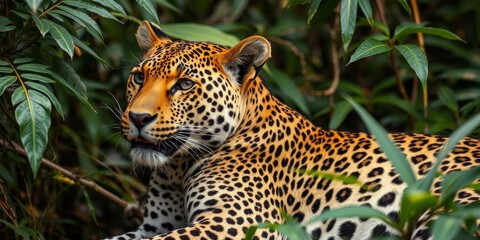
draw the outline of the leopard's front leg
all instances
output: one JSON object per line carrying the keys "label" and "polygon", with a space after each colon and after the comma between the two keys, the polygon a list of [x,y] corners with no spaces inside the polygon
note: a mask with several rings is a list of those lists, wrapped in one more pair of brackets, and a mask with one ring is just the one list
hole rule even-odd
{"label": "leopard's front leg", "polygon": [[156,235],[173,231],[175,229],[186,227],[186,220],[184,206],[184,196],[181,190],[181,182],[180,182],[172,176],[168,176],[160,172],[153,171],[151,175],[149,185],[147,201],[145,205],[144,219],[142,224],[137,229],[118,236],[112,237],[106,239],[113,240],[139,239],[151,237]]}

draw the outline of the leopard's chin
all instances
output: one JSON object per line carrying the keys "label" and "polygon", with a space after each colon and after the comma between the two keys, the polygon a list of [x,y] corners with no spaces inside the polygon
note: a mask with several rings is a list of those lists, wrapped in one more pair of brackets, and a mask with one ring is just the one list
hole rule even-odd
{"label": "leopard's chin", "polygon": [[159,151],[147,148],[139,147],[135,147],[131,149],[130,154],[131,159],[136,163],[142,165],[153,168],[156,168],[162,166],[166,164],[170,161],[171,157],[172,156],[168,156],[163,153]]}

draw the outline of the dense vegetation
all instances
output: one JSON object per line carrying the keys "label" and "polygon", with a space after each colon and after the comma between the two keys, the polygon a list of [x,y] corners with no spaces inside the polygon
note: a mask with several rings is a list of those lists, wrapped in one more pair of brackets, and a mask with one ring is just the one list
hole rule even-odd
{"label": "dense vegetation", "polygon": [[[239,39],[256,34],[264,36],[272,43],[273,57],[261,75],[274,94],[324,128],[360,131],[382,132],[377,125],[367,129],[353,109],[361,112],[362,106],[389,131],[421,132],[447,135],[461,127],[456,136],[470,135],[480,137],[480,130],[477,126],[480,107],[480,0],[369,1],[365,0],[276,0],[256,1],[234,0],[203,1],[129,0],[0,0],[0,236],[4,239],[28,238],[53,239],[94,239],[122,232],[135,226],[122,216],[121,208],[126,203],[92,190],[95,183],[130,203],[146,191],[144,183],[149,170],[142,168],[132,171],[128,155],[129,144],[122,139],[118,126],[118,118],[125,103],[124,92],[128,73],[141,55],[133,35],[142,18],[159,23],[170,36],[190,40],[207,40],[231,46]],[[477,168],[463,175],[462,182],[456,174],[445,178],[455,186],[446,189],[440,200],[426,193],[435,171],[422,181],[412,181],[410,189],[424,193],[424,201],[404,211],[406,219],[427,207],[444,207],[436,227],[455,237],[475,232],[473,219],[480,218],[480,208],[473,206],[466,210],[450,204],[452,191],[462,187],[480,187],[468,184],[480,175]],[[301,235],[301,228],[286,215],[287,226],[265,223],[259,227],[277,228]],[[346,209],[358,216],[364,214],[382,219],[377,213],[364,209]],[[341,212],[317,218],[341,216]],[[408,169],[404,169],[402,177],[408,179]],[[405,202],[410,207],[416,203]]]}

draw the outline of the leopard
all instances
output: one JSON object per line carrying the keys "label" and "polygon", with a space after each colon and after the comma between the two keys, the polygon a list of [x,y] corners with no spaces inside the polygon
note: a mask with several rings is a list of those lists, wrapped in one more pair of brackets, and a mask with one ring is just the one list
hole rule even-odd
{"label": "leopard", "polygon": [[[301,224],[322,212],[351,205],[369,206],[384,213],[394,221],[398,221],[400,204],[406,184],[370,133],[329,130],[316,126],[308,119],[274,97],[258,74],[271,55],[271,44],[262,36],[249,36],[230,48],[209,42],[172,40],[158,25],[145,21],[140,24],[136,33],[137,42],[144,55],[138,64],[134,66],[128,78],[126,96],[128,103],[121,119],[122,134],[131,144],[130,155],[132,162],[152,169],[145,206],[144,219],[137,229],[108,239],[151,239],[162,240],[185,239],[243,239],[248,229],[265,222],[283,223],[285,213]],[[399,234],[376,218],[357,218],[323,220],[303,226],[311,239],[368,239]],[[424,177],[435,161],[435,156],[449,137],[416,133],[389,133],[389,137],[402,152],[417,177]],[[442,174],[469,169],[480,164],[480,140],[465,136],[441,164],[439,170]],[[370,189],[336,180],[308,175],[304,171],[317,171],[354,177]],[[472,189],[463,189],[456,197],[460,204],[479,202],[480,192]],[[252,239],[285,239],[283,235],[274,230],[258,228]],[[413,235],[413,239],[427,239],[432,236],[426,227],[419,227]],[[437,182],[431,190],[439,195],[440,186]]]}

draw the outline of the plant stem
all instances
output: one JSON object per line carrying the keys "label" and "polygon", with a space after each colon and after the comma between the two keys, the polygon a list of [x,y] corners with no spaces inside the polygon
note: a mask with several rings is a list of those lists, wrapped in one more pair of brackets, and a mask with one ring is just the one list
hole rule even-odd
{"label": "plant stem", "polygon": [[[413,13],[413,17],[416,24],[420,24],[421,23],[421,19],[418,6],[417,0],[410,0],[411,4]],[[423,89],[423,116],[425,120],[428,116],[428,112],[427,110],[428,104],[428,87],[427,87]],[[417,34],[417,40],[418,44],[425,54],[426,55],[425,45],[423,35],[423,33],[419,32]],[[416,98],[419,81],[414,81],[413,84],[414,84],[414,88],[412,92],[412,99],[413,101],[415,95]],[[428,126],[425,122],[424,129],[424,133],[428,133]],[[412,101],[412,103],[416,103],[414,102]]]}
{"label": "plant stem", "polygon": [[[98,185],[93,181],[87,180],[76,174],[64,168],[43,157],[41,163],[46,167],[54,170],[59,172],[76,183],[80,184],[90,189],[95,191],[106,198],[118,205],[120,208],[124,209],[127,207],[128,203],[102,187]],[[0,139],[0,145],[4,146],[8,149],[22,156],[27,157],[26,151],[18,144],[14,142],[8,142]]]}
{"label": "plant stem", "polygon": [[339,20],[340,2],[335,9],[335,16],[336,16],[333,24],[333,28],[330,29],[329,34],[330,32],[331,44],[331,55],[333,74],[333,78],[331,86],[322,93],[326,96],[328,96],[334,94],[338,86],[340,79],[340,67],[338,62],[339,60],[337,45],[339,28],[340,22],[339,24]]}
{"label": "plant stem", "polygon": [[[405,87],[402,81],[401,80],[396,61],[394,52],[392,51],[389,55],[388,53],[390,63],[393,70],[397,85],[398,85],[400,93],[405,101],[409,101],[409,98],[405,89]],[[382,23],[388,26],[387,21],[385,17],[385,13],[383,5],[382,0],[377,0],[375,1],[380,20],[381,19]],[[389,40],[388,45],[393,48],[395,46],[393,41]]]}

